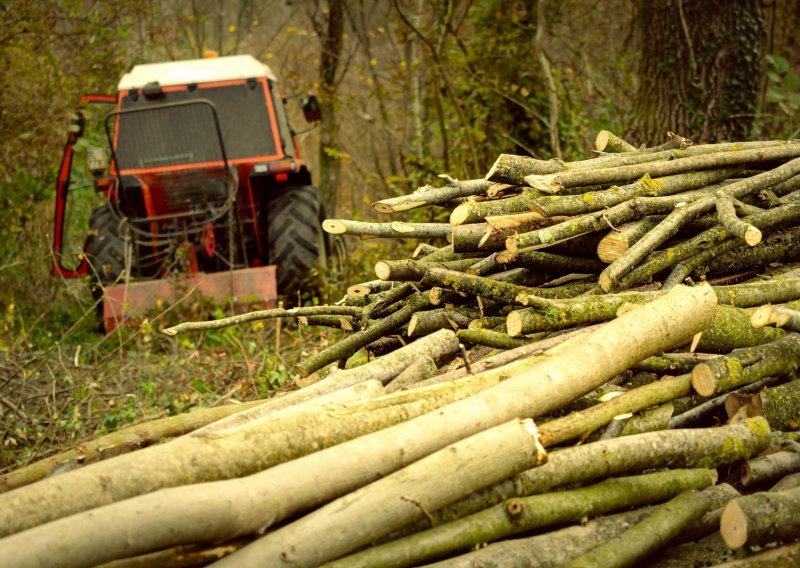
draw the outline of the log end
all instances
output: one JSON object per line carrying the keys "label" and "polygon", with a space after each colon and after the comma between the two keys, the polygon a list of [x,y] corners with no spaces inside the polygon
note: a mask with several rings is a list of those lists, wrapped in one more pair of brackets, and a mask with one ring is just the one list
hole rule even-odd
{"label": "log end", "polygon": [[751,326],[755,328],[761,328],[773,323],[772,316],[773,308],[770,304],[766,304],[757,308],[751,316],[750,321]]}
{"label": "log end", "polygon": [[738,503],[734,500],[727,504],[723,510],[720,520],[720,532],[727,546],[732,549],[737,549],[743,547],[747,540],[747,519]]}
{"label": "log end", "polygon": [[627,236],[615,232],[611,232],[602,239],[600,241],[597,246],[597,254],[599,259],[603,262],[609,264],[613,262],[628,250],[629,246]]}
{"label": "log end", "polygon": [[752,486],[756,480],[751,470],[751,468],[748,462],[744,462],[741,466],[740,474],[741,478],[742,485],[746,488]]}
{"label": "log end", "polygon": [[403,222],[399,221],[395,221],[390,224],[391,229],[396,232],[404,234],[411,233],[415,232],[415,228],[413,224]]}
{"label": "log end", "polygon": [[379,201],[372,204],[372,207],[377,211],[381,213],[388,214],[395,212],[395,208],[390,205],[380,201]]}
{"label": "log end", "polygon": [[503,158],[504,154],[501,154],[494,163],[489,170],[484,179],[488,181],[495,181],[494,178],[496,172]]}
{"label": "log end", "polygon": [[707,364],[702,363],[695,366],[692,371],[692,386],[699,395],[706,397],[713,395],[715,391],[716,381],[714,374]]}
{"label": "log end", "polygon": [[407,337],[411,338],[415,337],[415,330],[419,323],[419,319],[418,314],[413,314],[410,319],[408,324],[407,331]]}
{"label": "log end", "polygon": [[750,246],[754,246],[760,243],[762,239],[762,234],[760,230],[754,226],[750,225],[746,230],[744,237],[745,242]]}
{"label": "log end", "polygon": [[346,294],[350,296],[354,296],[361,297],[367,296],[373,292],[370,287],[363,284],[357,284],[351,286],[347,288]]}
{"label": "log end", "polygon": [[519,312],[513,311],[507,315],[506,324],[508,334],[513,337],[518,337],[522,335],[523,321],[522,315]]}
{"label": "log end", "polygon": [[470,207],[468,203],[463,203],[457,206],[452,212],[449,220],[451,225],[461,225],[467,222],[469,215],[470,211]]}
{"label": "log end", "polygon": [[611,132],[607,130],[601,130],[597,135],[595,141],[595,148],[597,151],[604,152],[610,140]]}
{"label": "log end", "polygon": [[374,270],[377,277],[381,280],[386,281],[390,280],[392,271],[390,266],[387,262],[383,261],[379,261],[375,266]]}
{"label": "log end", "polygon": [[335,219],[325,219],[322,223],[323,230],[330,234],[342,234],[346,233],[346,225],[341,220]]}
{"label": "log end", "polygon": [[507,251],[512,254],[516,254],[518,251],[518,239],[517,235],[513,235],[506,239],[505,244]]}
{"label": "log end", "polygon": [[602,290],[607,293],[611,291],[613,284],[612,280],[608,275],[606,271],[603,271],[599,276],[598,283]]}

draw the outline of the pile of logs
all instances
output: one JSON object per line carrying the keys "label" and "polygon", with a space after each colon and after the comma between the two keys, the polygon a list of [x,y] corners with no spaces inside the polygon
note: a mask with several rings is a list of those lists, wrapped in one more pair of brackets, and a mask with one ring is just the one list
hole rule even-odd
{"label": "pile of logs", "polygon": [[343,329],[343,339],[295,365],[297,389],[265,401],[205,410],[134,426],[0,477],[0,557],[7,566],[226,566],[500,566],[800,566],[800,378],[800,273],[791,262],[800,257],[800,143],[781,141],[698,145],[673,134],[660,148],[636,149],[606,131],[597,138],[597,158],[573,162],[501,155],[484,180],[455,181],[373,204],[381,214],[432,206],[450,209],[449,223],[324,221],[326,232],[367,237],[413,238],[420,242],[410,259],[379,261],[374,281],[355,284],[337,305],[266,310],[210,322],[189,322],[164,330],[168,336],[272,317]]}

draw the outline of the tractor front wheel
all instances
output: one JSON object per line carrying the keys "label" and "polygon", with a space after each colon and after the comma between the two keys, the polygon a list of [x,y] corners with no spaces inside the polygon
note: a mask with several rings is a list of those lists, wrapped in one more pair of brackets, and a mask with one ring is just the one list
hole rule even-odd
{"label": "tractor front wheel", "polygon": [[124,255],[125,251],[125,243],[119,232],[119,221],[112,211],[110,205],[106,204],[94,210],[91,216],[89,232],[86,242],[85,248],[89,263],[90,287],[94,299],[99,299],[102,295],[104,285],[116,282],[123,276],[125,269]]}
{"label": "tractor front wheel", "polygon": [[324,216],[320,190],[312,186],[300,186],[285,189],[269,203],[268,218],[269,263],[277,265],[277,282],[278,292],[291,300],[314,290],[319,286],[321,278],[320,270],[326,264],[324,234],[321,227],[321,221]]}

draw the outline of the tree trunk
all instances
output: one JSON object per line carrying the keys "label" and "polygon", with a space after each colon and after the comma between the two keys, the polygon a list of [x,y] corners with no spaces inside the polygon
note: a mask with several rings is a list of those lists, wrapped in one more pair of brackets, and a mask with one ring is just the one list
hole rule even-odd
{"label": "tree trunk", "polygon": [[336,215],[341,173],[341,150],[337,148],[338,140],[337,94],[339,81],[337,77],[343,50],[344,36],[345,2],[333,0],[326,1],[327,15],[323,24],[317,26],[321,45],[320,62],[320,108],[322,115],[320,134],[319,161],[319,184],[328,215]]}
{"label": "tree trunk", "polygon": [[710,2],[671,0],[643,0],[637,3],[638,25],[642,52],[638,76],[640,81],[633,100],[634,122],[628,136],[631,140],[651,144],[661,139],[665,129],[671,129],[699,142],[723,140],[741,140],[747,138],[754,122],[759,92],[764,28],[760,3],[755,0],[714,0]]}

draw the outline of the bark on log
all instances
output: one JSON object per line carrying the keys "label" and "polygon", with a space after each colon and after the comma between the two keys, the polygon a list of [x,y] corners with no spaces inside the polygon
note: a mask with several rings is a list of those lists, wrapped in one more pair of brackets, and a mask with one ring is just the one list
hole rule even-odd
{"label": "bark on log", "polygon": [[711,325],[703,332],[696,350],[714,353],[728,353],[735,349],[765,344],[782,338],[786,333],[781,330],[769,327],[757,329],[750,325],[752,311],[725,305],[720,305]]}
{"label": "bark on log", "polygon": [[737,168],[724,168],[712,170],[692,172],[652,179],[648,174],[635,182],[601,191],[587,192],[580,195],[548,195],[532,198],[528,208],[550,218],[557,215],[582,215],[603,210],[637,197],[665,197],[709,187],[735,176],[741,171]]}
{"label": "bark on log", "polygon": [[800,534],[800,488],[774,493],[759,493],[735,499],[725,506],[720,523],[720,531],[727,545],[731,548],[736,549],[741,547],[767,544],[771,542],[796,539]]}
{"label": "bark on log", "polygon": [[421,562],[514,534],[548,526],[578,521],[583,517],[611,512],[627,507],[663,502],[688,489],[703,489],[715,483],[717,474],[711,470],[698,469],[694,470],[674,470],[631,477],[609,479],[589,487],[522,498],[516,498],[457,521],[436,527],[423,532],[364,551],[330,564],[331,568],[338,567],[368,567],[380,565],[398,568],[417,565]]}
{"label": "bark on log", "polygon": [[776,481],[785,476],[796,473],[800,471],[800,453],[793,451],[781,451],[765,456],[753,458],[742,464],[741,473],[742,483],[744,487],[752,487]]}
{"label": "bark on log", "polygon": [[393,330],[407,323],[415,313],[429,306],[428,298],[423,294],[417,294],[408,300],[404,306],[393,313],[361,331],[350,334],[338,342],[299,363],[294,367],[294,371],[302,377],[307,377],[331,363],[350,357],[362,348]]}
{"label": "bark on log", "polygon": [[[21,565],[52,566],[55,558],[63,566],[89,566],[105,561],[186,543],[219,541],[261,531],[282,504],[285,495],[272,493],[275,480],[272,468],[243,478],[169,488],[114,503],[38,526],[0,540],[0,557],[12,559]],[[77,499],[67,506],[88,508],[86,500],[93,499],[96,506],[98,488],[106,493],[105,502],[122,499],[123,483],[138,483],[140,492],[144,482],[165,484],[163,479],[172,474],[174,483],[189,483],[213,476],[243,476],[272,463],[287,461],[298,455],[298,448],[306,447],[300,454],[315,451],[423,414],[455,400],[466,398],[484,386],[479,381],[468,379],[457,385],[439,385],[425,395],[417,391],[406,391],[372,402],[324,412],[316,411],[272,421],[266,426],[189,442],[196,448],[195,453],[174,455],[175,445],[149,448],[148,459],[143,454],[122,456],[128,460],[113,464],[111,460],[41,482],[60,480],[57,491],[67,491]],[[229,469],[242,466],[234,461],[242,458],[242,444],[235,444],[237,437],[255,445],[261,463],[231,474]],[[103,533],[104,547],[95,547],[87,536]],[[123,520],[137,517],[135,529]],[[138,473],[143,477],[149,473],[151,479],[129,479]],[[38,511],[36,515],[53,515],[52,511]],[[4,495],[18,497],[20,490]],[[2,530],[15,530],[6,523]],[[152,529],[169,525],[170,530]],[[292,432],[292,440],[287,440],[286,432]],[[104,463],[112,466],[98,471]],[[152,480],[153,471],[161,474]]]}
{"label": "bark on log", "polygon": [[637,148],[616,135],[610,131],[606,130],[600,130],[595,139],[595,149],[600,152],[611,153],[635,152],[639,149]]}
{"label": "bark on log", "polygon": [[790,568],[796,568],[800,567],[800,541],[758,553],[748,557],[716,565],[716,568],[771,568],[775,567]]}
{"label": "bark on log", "polygon": [[489,346],[498,349],[512,349],[526,344],[531,342],[524,339],[514,338],[505,333],[488,329],[471,329],[463,330],[456,331],[457,338],[464,343]]}
{"label": "bark on log", "polygon": [[672,406],[676,409],[675,416],[669,421],[668,428],[685,428],[701,420],[705,417],[726,405],[726,401],[732,396],[739,396],[743,393],[757,392],[765,387],[773,385],[783,380],[779,377],[766,377],[752,383],[748,384],[733,391],[729,394],[725,394],[707,401],[698,395],[693,395],[676,401]]}
{"label": "bark on log", "polygon": [[450,236],[451,229],[449,223],[406,223],[399,221],[394,221],[390,223],[369,223],[362,221],[352,221],[348,219],[325,219],[322,223],[322,230],[333,235],[351,235],[367,239],[387,238],[414,239],[445,239]]}
{"label": "bark on log", "polygon": [[198,409],[191,412],[159,419],[125,428],[90,441],[81,443],[74,448],[43,459],[0,476],[0,493],[24,486],[44,478],[55,467],[67,464],[86,465],[149,446],[167,439],[180,436],[232,415],[245,411],[256,406],[273,404],[280,399],[270,399],[223,406],[216,408]]}
{"label": "bark on log", "polygon": [[758,309],[753,315],[750,321],[753,327],[760,328],[769,325],[773,325],[796,332],[800,331],[800,313],[787,307],[765,305]]}
{"label": "bark on log", "polygon": [[699,364],[692,370],[692,387],[702,396],[709,397],[755,381],[767,376],[787,375],[792,373],[800,367],[800,335],[792,334],[779,340],[763,345],[736,350],[723,357]]}
{"label": "bark on log", "polygon": [[385,384],[395,377],[417,359],[426,355],[436,359],[454,353],[458,350],[458,342],[452,330],[442,330],[417,340],[379,358],[360,366],[338,372],[299,391],[309,397],[318,396],[323,393],[332,392],[368,379],[378,380]]}
{"label": "bark on log", "polygon": [[[664,162],[660,161],[653,161],[618,167],[607,167],[603,169],[571,171],[554,174],[525,176],[525,181],[535,189],[552,195],[569,188],[596,184],[624,182],[637,179],[648,173],[653,178],[693,171],[766,162],[793,160],[800,156],[800,144],[788,143],[782,146],[737,151],[719,152],[713,154],[693,156]],[[794,171],[789,175],[763,187],[767,187],[786,180],[800,172]],[[651,158],[660,154],[641,155],[642,159]],[[675,151],[687,155],[689,151]],[[638,156],[632,153],[631,158]]]}
{"label": "bark on log", "polygon": [[445,204],[457,198],[478,195],[487,191],[494,184],[485,180],[469,180],[459,181],[447,176],[443,176],[448,182],[446,186],[438,187],[426,185],[419,188],[411,194],[380,200],[372,204],[376,211],[383,213],[394,213],[428,205],[440,205]]}
{"label": "bark on log", "polygon": [[287,309],[282,308],[256,311],[211,321],[197,322],[186,322],[161,330],[165,335],[174,336],[180,333],[195,331],[214,330],[259,320],[275,318],[322,315],[338,315],[358,317],[362,314],[362,308],[347,306],[312,306]]}
{"label": "bark on log", "polygon": [[753,457],[770,445],[770,428],[762,418],[756,418],[734,425],[703,429],[660,431],[578,445],[551,452],[547,463],[480,491],[433,514],[434,526],[457,519],[484,509],[509,498],[546,492],[558,487],[620,475],[630,475],[651,469],[670,468],[717,467]]}
{"label": "bark on log", "polygon": [[418,282],[430,268],[439,268],[457,271],[461,271],[465,270],[475,263],[476,259],[466,259],[433,263],[408,259],[406,260],[395,260],[379,261],[375,266],[374,270],[377,277],[382,280],[389,281],[409,281]]}
{"label": "bark on log", "polygon": [[677,377],[666,377],[657,382],[633,389],[600,404],[539,425],[543,444],[548,447],[586,435],[607,424],[617,416],[638,411],[688,395],[691,391],[691,375],[685,375]]}
{"label": "bark on log", "polygon": [[[717,248],[716,253],[726,252],[738,244],[723,227],[719,226],[708,230],[690,239],[668,249],[652,253],[645,262],[633,269],[612,286],[619,288],[625,288],[646,280],[658,272],[673,266],[679,262],[713,247],[726,247],[723,249]],[[796,220],[800,214],[800,208],[797,203],[792,203],[746,218],[754,225],[762,229],[778,226]],[[703,263],[708,259],[702,258]]]}
{"label": "bark on log", "polygon": [[527,187],[522,193],[511,197],[482,201],[468,201],[455,208],[450,215],[449,221],[452,226],[483,222],[485,218],[491,216],[531,212],[530,204],[533,198],[537,197],[541,194]]}
{"label": "bark on log", "polygon": [[387,385],[385,390],[387,394],[395,391],[402,390],[431,377],[435,375],[438,370],[436,363],[430,356],[424,356],[413,362]]}
{"label": "bark on log", "polygon": [[632,566],[649,555],[659,550],[683,531],[687,525],[697,521],[715,506],[703,491],[686,491],[656,509],[654,513],[627,531],[585,554],[567,563],[564,568],[620,568]]}
{"label": "bark on log", "polygon": [[[291,565],[312,567],[348,554],[396,528],[414,521],[475,490],[546,461],[546,454],[538,441],[538,435],[532,420],[516,420],[474,435],[439,451],[389,476],[350,494],[264,537],[224,559],[217,565],[239,567],[273,565],[288,561]],[[439,483],[442,476],[452,481],[444,487]]]}
{"label": "bark on log", "polygon": [[768,141],[766,142],[743,142],[737,143],[697,145],[681,150],[671,150],[655,153],[640,152],[603,156],[593,159],[566,163],[559,160],[540,160],[528,157],[505,154],[500,155],[485,178],[492,181],[521,185],[525,184],[525,177],[531,175],[544,175],[572,171],[606,169],[658,161],[659,160],[675,160],[687,157],[703,156],[709,154],[766,148],[786,145],[787,141]]}
{"label": "bark on log", "polygon": [[471,321],[480,316],[480,311],[474,308],[461,307],[459,308],[443,308],[432,310],[421,311],[414,314],[409,321],[407,334],[409,338],[416,338],[431,334],[438,330],[451,328],[454,332],[459,329],[468,327]]}
{"label": "bark on log", "polygon": [[734,205],[733,199],[729,197],[723,192],[718,192],[716,204],[716,208],[720,224],[724,227],[729,234],[743,240],[748,246],[754,246],[761,242],[762,234],[758,228],[738,218]]}

